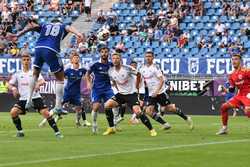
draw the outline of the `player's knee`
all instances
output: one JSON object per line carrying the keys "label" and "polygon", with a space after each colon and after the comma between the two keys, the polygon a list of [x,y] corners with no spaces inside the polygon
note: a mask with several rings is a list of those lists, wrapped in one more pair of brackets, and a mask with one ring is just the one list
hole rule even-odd
{"label": "player's knee", "polygon": [[221,106],[220,111],[222,112],[226,112],[231,108],[230,104],[226,103],[223,103]]}
{"label": "player's knee", "polygon": [[18,116],[18,109],[15,107],[13,107],[10,112],[11,117],[13,118]]}
{"label": "player's knee", "polygon": [[45,118],[49,118],[50,116],[50,114],[47,108],[43,109],[40,110],[41,115]]}
{"label": "player's knee", "polygon": [[137,115],[139,115],[141,112],[140,106],[133,106],[133,112]]}
{"label": "player's knee", "polygon": [[175,112],[176,110],[176,108],[175,104],[169,104],[166,108],[167,111],[171,112]]}
{"label": "player's knee", "polygon": [[148,106],[150,107],[147,107],[145,111],[147,112],[145,113],[151,116],[153,112],[153,111],[152,107]]}
{"label": "player's knee", "polygon": [[76,106],[74,109],[75,112],[80,113],[82,112],[82,110],[81,106]]}

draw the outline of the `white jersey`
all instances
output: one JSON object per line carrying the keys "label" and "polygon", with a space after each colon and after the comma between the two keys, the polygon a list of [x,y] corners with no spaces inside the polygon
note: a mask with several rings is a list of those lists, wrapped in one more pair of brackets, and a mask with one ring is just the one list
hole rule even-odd
{"label": "white jersey", "polygon": [[133,76],[137,75],[138,71],[133,68],[129,66],[123,65],[121,65],[121,67],[118,72],[115,68],[116,67],[111,67],[108,72],[111,79],[111,81],[115,81],[118,88],[118,92],[125,95],[129,94],[133,94],[133,93],[137,92],[135,88],[135,80]]}
{"label": "white jersey", "polygon": [[[159,67],[158,67],[154,64],[153,64],[149,66],[145,65],[142,66],[139,71],[144,79],[147,85],[149,93],[149,96],[153,96],[152,95],[158,88],[160,84],[160,79],[158,78],[163,77],[164,79],[164,76]],[[165,81],[159,92],[159,94],[163,93],[165,90]]]}
{"label": "white jersey", "polygon": [[[13,85],[17,85],[17,86],[20,96],[19,100],[27,100],[29,95],[30,83],[31,78],[32,80],[32,74],[33,74],[32,70],[30,70],[27,72],[19,71],[13,74],[9,82],[9,84]],[[38,92],[34,92],[32,98],[33,99],[42,97],[41,96],[39,92]],[[39,80],[43,79],[44,78],[40,75],[38,79]]]}

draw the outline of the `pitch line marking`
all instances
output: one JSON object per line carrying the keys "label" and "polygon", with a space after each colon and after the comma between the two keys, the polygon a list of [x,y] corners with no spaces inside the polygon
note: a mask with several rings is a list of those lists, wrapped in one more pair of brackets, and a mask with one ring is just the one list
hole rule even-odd
{"label": "pitch line marking", "polygon": [[66,160],[82,159],[87,158],[98,157],[105,156],[109,156],[123,154],[134,153],[148,151],[153,151],[166,150],[184,148],[188,148],[204,146],[213,145],[225,144],[236,143],[241,143],[250,142],[250,139],[238,139],[240,140],[235,140],[219,141],[203,143],[192,144],[180,145],[171,146],[161,147],[157,147],[149,148],[139,149],[124,151],[107,153],[93,154],[82,155],[74,156],[70,156],[64,157],[54,158],[39,160],[23,161],[19,162],[9,163],[0,164],[0,167],[4,167],[11,166],[20,165],[35,164],[49,162],[53,161]]}

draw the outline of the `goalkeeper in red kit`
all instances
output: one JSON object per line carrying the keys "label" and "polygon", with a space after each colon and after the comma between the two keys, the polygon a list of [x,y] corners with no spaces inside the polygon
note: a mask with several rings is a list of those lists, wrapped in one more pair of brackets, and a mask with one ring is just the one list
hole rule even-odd
{"label": "goalkeeper in red kit", "polygon": [[250,118],[250,69],[248,69],[242,66],[242,58],[240,54],[234,54],[231,59],[234,70],[229,76],[229,81],[230,85],[228,89],[229,92],[234,92],[236,88],[237,90],[237,94],[229,100],[227,102],[223,103],[220,109],[221,113],[222,123],[223,125],[222,128],[215,134],[220,135],[227,134],[228,132],[228,111],[233,108],[237,108],[244,107],[244,111],[247,117]]}

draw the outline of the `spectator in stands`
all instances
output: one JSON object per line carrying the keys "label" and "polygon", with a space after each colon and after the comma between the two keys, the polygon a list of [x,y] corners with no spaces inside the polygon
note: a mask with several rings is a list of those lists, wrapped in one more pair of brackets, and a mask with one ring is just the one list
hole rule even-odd
{"label": "spectator in stands", "polygon": [[162,34],[158,27],[156,26],[154,30],[154,40],[159,41],[161,39],[162,35]]}
{"label": "spectator in stands", "polygon": [[155,15],[152,9],[149,9],[147,13],[147,15],[146,19],[150,26],[153,28],[155,27],[158,21],[158,19]]}
{"label": "spectator in stands", "polygon": [[185,47],[188,43],[190,35],[189,37],[189,34],[186,32],[182,34],[178,40],[178,47],[181,48]]}
{"label": "spectator in stands", "polygon": [[212,48],[213,46],[213,36],[209,36],[207,42],[207,46],[208,48]]}
{"label": "spectator in stands", "polygon": [[8,93],[8,81],[4,78],[0,80],[0,93]]}
{"label": "spectator in stands", "polygon": [[178,8],[181,14],[181,17],[183,17],[187,15],[188,15],[189,11],[190,11],[190,7],[187,1],[185,0],[181,0],[179,5]]}
{"label": "spectator in stands", "polygon": [[205,40],[204,35],[202,35],[198,42],[198,47],[199,49],[207,47],[206,46],[206,38]]}
{"label": "spectator in stands", "polygon": [[23,55],[25,53],[31,53],[30,48],[29,50],[29,46],[27,42],[26,41],[23,45],[23,46],[20,51],[20,55]]}
{"label": "spectator in stands", "polygon": [[233,16],[237,18],[238,18],[238,17],[240,13],[240,4],[236,2],[232,4],[231,12],[231,16]]}
{"label": "spectator in stands", "polygon": [[144,0],[144,9],[148,10],[152,8],[152,4],[151,0]]}
{"label": "spectator in stands", "polygon": [[11,11],[9,9],[7,4],[4,4],[3,6],[3,10],[1,11],[1,15],[2,23],[7,23],[12,21],[11,15]]}
{"label": "spectator in stands", "polygon": [[111,36],[115,36],[119,34],[119,28],[117,23],[115,22],[117,21],[113,21],[113,22],[109,27],[110,34]]}
{"label": "spectator in stands", "polygon": [[154,28],[150,26],[147,31],[147,41],[152,42],[154,38]]}
{"label": "spectator in stands", "polygon": [[229,37],[228,32],[227,30],[223,33],[222,38],[222,39],[219,45],[220,48],[225,48],[229,47],[229,46],[232,41],[233,40]]}
{"label": "spectator in stands", "polygon": [[17,46],[17,44],[13,42],[13,43],[10,44],[9,54],[13,57],[18,57],[19,55],[20,50]]}
{"label": "spectator in stands", "polygon": [[87,16],[87,19],[84,21],[90,22],[91,20],[91,10],[92,0],[84,0],[84,10]]}
{"label": "spectator in stands", "polygon": [[138,31],[137,26],[135,22],[131,22],[133,23],[128,27],[127,31],[129,36],[130,35],[137,35],[138,33]]}
{"label": "spectator in stands", "polygon": [[134,5],[135,3],[135,8],[137,9],[141,9],[142,0],[133,0]]}
{"label": "spectator in stands", "polygon": [[59,0],[52,0],[50,1],[49,10],[55,11],[58,11],[59,9]]}
{"label": "spectator in stands", "polygon": [[127,49],[126,50],[125,44],[123,40],[123,39],[118,43],[117,44],[115,47],[115,51],[119,53],[125,53]]}
{"label": "spectator in stands", "polygon": [[178,15],[175,13],[171,18],[169,21],[169,23],[168,27],[175,35],[176,37],[179,31],[179,26]]}
{"label": "spectator in stands", "polygon": [[175,4],[175,0],[167,0],[168,4],[169,10],[173,11],[174,10],[176,5]]}
{"label": "spectator in stands", "polygon": [[164,42],[171,43],[174,36],[174,34],[171,30],[167,30],[165,35],[163,37],[162,41]]}
{"label": "spectator in stands", "polygon": [[223,9],[222,14],[227,16],[227,14],[228,16],[231,10],[231,5],[227,2],[223,1],[223,6],[222,4]]}
{"label": "spectator in stands", "polygon": [[97,23],[102,24],[104,24],[106,22],[106,18],[105,14],[103,10],[100,10],[97,15]]}
{"label": "spectator in stands", "polygon": [[246,24],[248,23],[244,24],[242,28],[241,29],[241,34],[244,35],[250,36],[250,24]]}
{"label": "spectator in stands", "polygon": [[215,25],[215,34],[218,36],[222,36],[226,29],[226,27],[222,22],[221,24],[220,20],[217,20],[217,23]]}
{"label": "spectator in stands", "polygon": [[27,0],[26,7],[28,11],[33,11],[34,9],[34,0]]}
{"label": "spectator in stands", "polygon": [[164,15],[166,15],[166,11],[162,8],[161,7],[158,13],[158,21],[162,21],[165,20],[166,16]]}
{"label": "spectator in stands", "polygon": [[147,28],[147,27],[142,19],[140,23],[138,26],[138,31],[140,32],[144,32]]}
{"label": "spectator in stands", "polygon": [[106,17],[107,17],[107,24],[109,25],[113,22],[117,20],[117,14],[111,7],[109,12],[108,10]]}
{"label": "spectator in stands", "polygon": [[243,14],[243,15],[247,13],[248,12],[249,14],[250,10],[249,12],[250,7],[248,6],[246,2],[242,2],[242,5],[240,7],[241,14]]}
{"label": "spectator in stands", "polygon": [[203,14],[203,5],[202,0],[192,0],[192,11],[194,16],[202,16]]}

